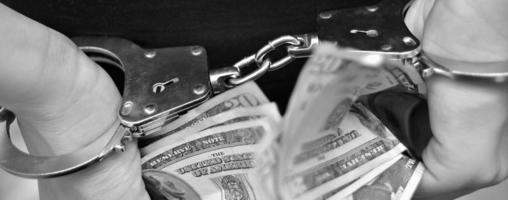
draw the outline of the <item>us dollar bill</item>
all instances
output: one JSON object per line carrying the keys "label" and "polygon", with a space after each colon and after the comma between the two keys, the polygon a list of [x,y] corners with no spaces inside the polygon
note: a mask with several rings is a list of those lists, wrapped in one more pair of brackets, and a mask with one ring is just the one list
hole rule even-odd
{"label": "us dollar bill", "polygon": [[[351,118],[347,124],[341,122],[349,112],[352,105],[360,94],[361,90],[368,84],[367,80],[378,77],[380,69],[381,59],[376,66],[363,66],[358,62],[350,62],[350,64],[342,66],[339,73],[337,73],[328,85],[321,89],[321,92],[312,100],[311,104],[307,106],[309,109],[303,112],[303,110],[293,112],[299,115],[302,120],[294,122],[292,121],[285,123],[294,128],[284,129],[283,146],[282,150],[285,158],[299,158],[299,155],[307,151],[305,146],[311,146],[320,148],[319,141],[326,142],[329,140],[333,140],[337,137],[339,143],[343,143],[341,148],[336,147],[332,149],[342,150],[342,152],[336,152],[332,151],[334,155],[339,155],[348,151],[350,148],[358,146],[378,136],[374,134],[368,134],[372,131],[366,129],[363,130],[365,126],[359,123],[355,123]],[[282,165],[285,171],[292,171],[296,166],[292,165],[296,162],[284,162]],[[386,128],[384,131],[391,134]],[[317,150],[313,152],[318,152],[321,150]],[[343,131],[346,135],[342,135]],[[388,135],[383,133],[383,136]]]}
{"label": "us dollar bill", "polygon": [[312,101],[317,95],[319,95],[322,89],[331,82],[344,66],[354,64],[356,64],[346,58],[357,58],[358,56],[348,51],[342,51],[337,55],[337,50],[335,46],[331,44],[323,43],[314,52],[301,71],[294,89],[289,100],[284,120],[283,129],[287,132],[291,132],[292,128],[291,124],[296,124],[300,122],[302,116],[301,114],[305,112]]}
{"label": "us dollar bill", "polygon": [[212,200],[232,200],[241,199],[250,200],[263,199],[258,197],[263,195],[256,195],[250,179],[253,175],[251,174],[230,174],[206,178],[184,179],[172,173],[162,170],[151,169],[153,170],[143,170],[143,179],[145,182],[145,186],[149,192],[152,200]]}
{"label": "us dollar bill", "polygon": [[220,187],[221,195],[222,199],[230,200],[243,199],[248,200],[257,198],[252,189],[252,186],[248,184],[249,182],[247,175],[243,174],[235,174],[233,175],[226,175],[214,178],[211,179],[219,189]]}
{"label": "us dollar bill", "polygon": [[294,90],[291,96],[286,112],[283,129],[293,133],[291,124],[298,123],[302,120],[302,113],[306,112],[313,99],[320,94],[325,87],[335,80],[337,75],[343,74],[347,66],[352,66],[357,69],[352,70],[357,72],[361,71],[361,67],[357,67],[358,65],[363,66],[378,66],[378,70],[371,71],[370,75],[362,80],[364,85],[359,92],[359,95],[367,95],[394,87],[401,86],[405,91],[413,93],[426,94],[426,87],[424,82],[417,70],[408,62],[395,61],[385,58],[380,55],[375,55],[356,51],[349,49],[339,49],[333,44],[322,43],[314,52],[312,56],[305,65],[301,72]]}
{"label": "us dollar bill", "polygon": [[367,109],[350,110],[352,105],[371,79],[379,78],[383,62],[381,58],[375,65],[365,66],[360,62],[353,62],[340,68],[332,81],[321,90],[309,104],[304,112],[300,111],[294,112],[301,115],[299,123],[287,122],[292,126],[288,133],[284,133],[282,147],[282,152],[280,168],[281,181],[279,184],[284,186],[282,191],[284,199],[314,199],[352,182],[371,170],[401,154],[406,149],[386,127],[379,129],[380,121],[370,115],[361,113]]}
{"label": "us dollar bill", "polygon": [[[417,69],[408,61],[403,62],[391,60],[386,60],[382,67],[384,72],[389,74],[396,80],[398,84],[392,86],[396,86],[398,85],[405,89],[406,92],[425,95],[427,92],[427,87],[422,77]],[[389,87],[385,88],[388,89]]]}
{"label": "us dollar bill", "polygon": [[365,95],[374,93],[389,89],[397,86],[401,88],[405,92],[417,94],[426,94],[427,90],[426,86],[421,76],[416,68],[411,64],[407,62],[403,62],[396,60],[385,59],[380,66],[380,70],[378,70],[376,75],[370,77],[366,82],[366,86],[361,90],[360,95]]}
{"label": "us dollar bill", "polygon": [[236,146],[249,145],[257,144],[264,145],[258,148],[264,149],[268,147],[271,141],[273,141],[279,134],[278,128],[274,122],[269,119],[262,118],[260,119],[232,124],[226,127],[218,127],[209,129],[197,134],[182,135],[181,137],[177,138],[171,143],[156,150],[142,157],[142,168],[146,169],[151,168],[158,168],[167,166],[202,153],[218,149],[229,148]]}
{"label": "us dollar bill", "polygon": [[394,161],[396,162],[389,162],[366,174],[352,184],[341,190],[337,193],[325,199],[334,200],[368,200],[372,199],[387,200],[410,200],[418,185],[423,175],[425,169],[422,163],[408,157],[402,155]]}
{"label": "us dollar bill", "polygon": [[195,132],[202,131],[207,129],[221,126],[225,126],[239,122],[247,121],[262,118],[268,118],[277,124],[279,124],[282,118],[278,109],[276,103],[269,103],[254,107],[246,107],[238,108],[221,113],[202,121],[202,122],[197,125],[188,128],[186,131],[191,132]]}
{"label": "us dollar bill", "polygon": [[[257,166],[257,157],[270,148],[273,142],[279,133],[277,125],[269,119],[263,118],[244,122],[240,122],[205,130],[199,134],[192,134],[177,140],[165,147],[142,157],[142,166],[145,182],[160,183],[168,178],[183,185],[178,188],[194,195],[190,199],[215,199],[232,200],[238,197],[245,199],[263,199],[263,194],[253,192],[255,188],[261,186],[253,171]],[[157,192],[163,188],[171,188],[173,184],[168,183],[163,187],[157,186],[155,190],[156,195],[162,195],[165,191]]]}
{"label": "us dollar bill", "polygon": [[146,155],[159,149],[162,149],[180,139],[184,137],[187,137],[191,134],[201,134],[201,131],[211,128],[223,126],[239,122],[251,121],[252,120],[264,118],[268,118],[277,124],[281,121],[281,117],[277,107],[275,103],[267,103],[262,105],[253,107],[241,107],[225,111],[209,117],[203,118],[200,122],[160,139],[141,149],[140,150],[142,156]]}
{"label": "us dollar bill", "polygon": [[[351,112],[346,115],[342,121],[342,125],[338,128],[335,137],[330,130],[321,137],[315,139],[301,145],[294,143],[301,148],[294,150],[297,154],[289,154],[281,156],[279,165],[283,167],[279,174],[282,176],[280,185],[284,186],[281,191],[285,197],[284,199],[314,199],[344,186],[359,178],[364,174],[372,170],[399,155],[407,149],[385,128],[387,127],[379,128],[380,122],[376,121],[372,122],[363,113],[355,114]],[[361,108],[356,111],[363,111]]]}
{"label": "us dollar bill", "polygon": [[338,188],[350,183],[364,174],[374,169],[378,166],[398,155],[404,151],[404,147],[399,145],[389,150],[389,145],[381,140],[373,140],[343,155],[336,157],[336,158],[320,164],[301,172],[293,174],[285,179],[288,186],[287,190],[291,195],[293,199],[313,199],[324,195]]}

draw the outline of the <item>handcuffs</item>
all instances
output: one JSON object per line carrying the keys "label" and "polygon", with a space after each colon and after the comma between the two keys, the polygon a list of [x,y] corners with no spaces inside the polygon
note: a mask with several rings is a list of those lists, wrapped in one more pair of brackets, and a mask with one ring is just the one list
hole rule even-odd
{"label": "handcuffs", "polygon": [[[182,113],[202,103],[212,96],[249,81],[255,80],[267,72],[279,69],[296,59],[309,57],[314,47],[321,41],[334,42],[343,47],[351,47],[357,51],[369,53],[383,54],[392,59],[411,64],[424,77],[435,74],[445,76],[455,80],[476,78],[494,82],[505,82],[508,77],[508,70],[489,73],[466,72],[451,70],[434,62],[421,53],[420,41],[410,33],[403,20],[407,8],[410,4],[409,0],[385,0],[370,6],[323,12],[318,15],[317,20],[318,27],[317,33],[281,36],[269,42],[255,53],[240,60],[232,66],[208,70],[207,57],[205,48],[200,46],[175,47],[159,49],[144,49],[125,39],[102,37],[80,37],[72,40],[94,61],[115,66],[122,69],[125,75],[122,105],[119,112],[121,124],[108,142],[97,140],[77,151],[68,154],[55,156],[34,156],[21,151],[13,145],[10,139],[9,126],[15,119],[14,114],[6,109],[0,108],[0,167],[11,174],[28,178],[52,178],[75,172],[101,160],[114,152],[124,151],[127,142],[137,138],[149,137],[163,126],[176,118]],[[280,47],[286,47],[287,56],[273,62],[269,54]]]}

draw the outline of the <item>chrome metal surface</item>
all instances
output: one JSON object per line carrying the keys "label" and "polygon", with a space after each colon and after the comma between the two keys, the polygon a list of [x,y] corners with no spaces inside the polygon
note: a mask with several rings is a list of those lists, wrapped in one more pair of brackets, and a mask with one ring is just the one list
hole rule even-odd
{"label": "chrome metal surface", "polygon": [[155,93],[161,93],[165,90],[167,85],[172,84],[179,82],[179,78],[177,77],[164,82],[156,83],[152,85],[152,92]]}
{"label": "chrome metal surface", "polygon": [[55,156],[37,156],[26,154],[13,145],[10,139],[9,126],[16,117],[10,111],[3,109],[0,113],[0,144],[0,167],[4,170],[15,175],[27,178],[49,178],[61,176],[78,171],[105,158],[113,152],[117,150],[125,150],[124,140],[128,140],[129,134],[128,130],[120,125],[110,140],[97,140],[91,143],[77,151],[67,154]]}
{"label": "chrome metal surface", "polygon": [[394,59],[404,59],[417,56],[421,50],[419,41],[408,29],[404,22],[404,13],[410,0],[384,0],[376,5],[331,11],[327,11],[332,17],[325,19],[319,16],[317,20],[319,29],[318,34],[321,41],[328,41],[337,42],[338,46],[356,49],[356,51],[376,53],[386,55]]}
{"label": "chrome metal surface", "polygon": [[238,68],[234,67],[224,67],[220,68],[214,69],[210,71],[210,80],[214,94],[217,94],[227,90],[233,87],[233,85],[230,85],[227,80],[231,78],[236,78],[240,76],[240,72]]}
{"label": "chrome metal surface", "polygon": [[125,72],[125,81],[123,95],[123,102],[133,102],[132,106],[128,112],[120,110],[119,115],[123,125],[130,127],[140,127],[149,122],[161,118],[168,118],[197,105],[210,97],[212,92],[203,93],[197,96],[192,89],[197,84],[201,84],[205,86],[207,91],[211,91],[206,52],[201,46],[188,46],[146,50],[127,40],[118,38],[98,37],[79,37],[72,40],[85,51],[91,49],[107,52],[121,63]]}
{"label": "chrome metal surface", "polygon": [[317,34],[313,33],[308,33],[310,34],[295,35],[296,38],[302,42],[302,44],[298,46],[293,46],[291,45],[287,47],[287,51],[290,56],[296,58],[305,58],[309,57],[312,53],[313,49],[318,45],[320,41]]}
{"label": "chrome metal surface", "polygon": [[[261,65],[257,65],[258,67],[257,69],[251,72],[246,75],[237,77],[237,78],[234,77],[226,80],[228,85],[229,84],[235,86],[236,86],[240,85],[249,81],[252,81],[257,79],[266,73],[269,69],[271,65],[272,64],[270,60],[264,60],[262,64]],[[235,64],[234,67],[240,70],[241,72],[241,69],[247,66],[250,66],[247,64],[256,64],[254,55],[251,55],[251,56],[241,60],[240,63]]]}
{"label": "chrome metal surface", "polygon": [[255,61],[260,67],[267,59],[271,63],[272,63],[269,67],[270,70],[275,70],[288,64],[292,61],[295,59],[289,55],[286,56],[279,60],[273,63],[269,57],[267,57],[269,53],[275,50],[279,47],[283,45],[287,45],[300,46],[301,42],[297,37],[289,35],[285,35],[277,38],[273,40],[268,42],[268,44],[267,44],[258,50],[258,51],[255,55]]}
{"label": "chrome metal surface", "polygon": [[[474,64],[462,63],[460,65],[461,69],[453,69],[448,66],[444,66],[436,62],[431,59],[423,52],[419,58],[420,64],[422,64],[424,68],[422,72],[422,76],[426,78],[435,75],[439,75],[447,77],[456,80],[462,80],[483,81],[499,83],[504,83],[508,81],[508,69],[505,67],[508,66],[508,61],[504,62],[492,63],[478,63]],[[478,67],[479,64],[483,67]]]}

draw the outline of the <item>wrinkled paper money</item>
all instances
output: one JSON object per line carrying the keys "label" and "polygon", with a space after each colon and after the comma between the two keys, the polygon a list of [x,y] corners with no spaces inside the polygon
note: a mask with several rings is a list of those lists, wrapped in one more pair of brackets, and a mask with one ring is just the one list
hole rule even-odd
{"label": "wrinkled paper money", "polygon": [[250,82],[230,90],[213,98],[160,128],[154,135],[158,140],[141,149],[143,178],[152,199],[258,200],[329,199],[392,199],[405,200],[410,199],[423,174],[424,168],[422,163],[402,155],[407,149],[398,140],[367,108],[356,102],[357,97],[396,87],[402,88],[405,92],[425,94],[426,89],[420,76],[408,65],[389,60],[381,55],[367,54],[339,48],[331,44],[324,44],[319,46],[303,68],[289,102],[285,117],[281,118],[276,103],[271,103],[255,83]]}

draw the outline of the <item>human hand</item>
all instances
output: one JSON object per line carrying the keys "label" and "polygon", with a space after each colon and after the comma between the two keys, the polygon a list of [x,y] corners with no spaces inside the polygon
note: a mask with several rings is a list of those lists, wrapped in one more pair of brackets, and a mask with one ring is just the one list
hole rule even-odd
{"label": "human hand", "polygon": [[[72,152],[97,139],[104,140],[109,140],[118,125],[117,112],[120,101],[120,95],[110,77],[99,67],[85,56],[71,41],[60,34],[19,14],[0,4],[0,105],[12,111],[16,114],[26,143],[31,154],[51,156]],[[112,155],[101,162],[83,170],[75,173],[57,178],[39,180],[40,200],[49,199],[53,200],[62,199],[131,199],[136,200],[149,199],[141,179],[139,153],[135,144],[131,143],[126,152]]]}
{"label": "human hand", "polygon": [[[432,199],[452,199],[484,187],[499,183],[508,177],[508,92],[506,83],[501,84],[470,81],[456,81],[443,77],[433,76],[427,79],[429,109],[431,126],[434,136],[429,143],[422,156],[428,171],[424,176],[416,196]],[[467,66],[480,67],[494,63],[504,65],[508,70],[508,14],[505,10],[508,6],[508,1],[502,0],[480,1],[450,0],[416,0],[406,15],[406,23],[412,32],[422,40],[423,50],[430,58],[447,67],[458,69]]]}

